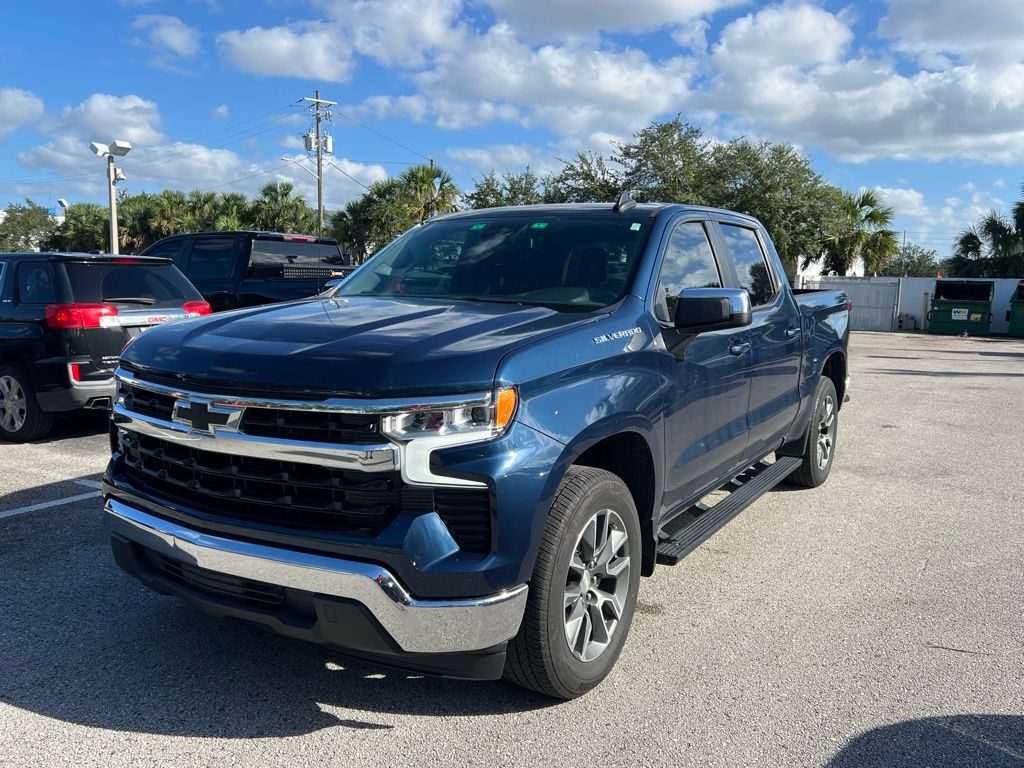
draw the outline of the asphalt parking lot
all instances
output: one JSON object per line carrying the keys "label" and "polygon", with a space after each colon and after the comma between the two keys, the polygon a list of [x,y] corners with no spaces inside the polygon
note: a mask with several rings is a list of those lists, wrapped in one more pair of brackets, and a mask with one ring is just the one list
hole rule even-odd
{"label": "asphalt parking lot", "polygon": [[622,658],[604,686],[574,702],[553,703],[502,683],[465,683],[405,675],[195,613],[174,599],[151,594],[114,567],[102,530],[98,480],[106,459],[105,423],[97,414],[69,420],[42,444],[0,447],[0,765],[463,765],[922,766],[1023,766],[1024,754],[1024,342],[857,333],[851,342],[853,399],[842,409],[836,466],[827,485],[812,491],[781,487],[762,499],[675,568],[664,568],[641,585],[639,612]]}

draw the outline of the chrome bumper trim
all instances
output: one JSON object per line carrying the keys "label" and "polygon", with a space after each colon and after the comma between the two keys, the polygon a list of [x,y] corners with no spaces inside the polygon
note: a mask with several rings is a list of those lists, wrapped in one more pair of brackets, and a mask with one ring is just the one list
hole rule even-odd
{"label": "chrome bumper trim", "polygon": [[141,511],[114,499],[108,499],[105,505],[106,519],[110,531],[166,556],[209,570],[251,580],[357,601],[368,609],[403,650],[412,653],[468,652],[486,649],[509,639],[517,633],[525,610],[528,587],[523,584],[500,593],[478,598],[445,600],[422,600],[411,597],[391,572],[377,565],[303,553],[204,534]]}
{"label": "chrome bumper trim", "polygon": [[241,456],[320,465],[334,469],[380,472],[396,471],[399,466],[399,451],[391,444],[357,445],[343,445],[254,436],[239,432],[221,431],[205,433],[192,430],[185,426],[132,412],[116,402],[113,408],[113,422],[121,428],[205,451]]}

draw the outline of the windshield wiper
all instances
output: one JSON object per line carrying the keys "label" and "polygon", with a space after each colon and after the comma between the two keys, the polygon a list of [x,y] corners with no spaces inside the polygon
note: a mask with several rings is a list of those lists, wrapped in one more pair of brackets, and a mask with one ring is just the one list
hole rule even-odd
{"label": "windshield wiper", "polygon": [[130,303],[146,305],[150,305],[155,304],[156,300],[151,297],[105,297],[101,300],[106,303]]}

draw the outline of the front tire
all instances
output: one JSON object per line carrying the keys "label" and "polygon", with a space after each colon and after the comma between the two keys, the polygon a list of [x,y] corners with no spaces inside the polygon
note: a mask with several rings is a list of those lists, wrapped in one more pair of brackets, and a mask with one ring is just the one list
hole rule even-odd
{"label": "front tire", "polygon": [[818,487],[826,481],[833,465],[838,435],[838,411],[839,405],[835,386],[831,379],[823,376],[819,381],[815,396],[815,404],[804,440],[804,449],[801,466],[787,478],[787,482],[806,488]]}
{"label": "front tire", "polygon": [[41,410],[27,376],[20,367],[4,364],[0,369],[0,438],[12,442],[27,442],[45,437],[52,429],[54,416]]}
{"label": "front tire", "polygon": [[641,566],[641,535],[637,510],[629,490],[618,476],[606,471],[588,467],[571,467],[563,478],[546,523],[531,584],[527,606],[519,633],[509,642],[504,677],[525,688],[559,699],[573,699],[596,687],[613,668],[629,631],[636,604]]}

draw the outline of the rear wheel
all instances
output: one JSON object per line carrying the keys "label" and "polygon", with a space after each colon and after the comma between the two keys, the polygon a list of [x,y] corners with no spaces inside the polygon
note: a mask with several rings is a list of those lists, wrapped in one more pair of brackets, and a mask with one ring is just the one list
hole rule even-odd
{"label": "rear wheel", "polygon": [[27,377],[21,369],[15,366],[5,365],[0,367],[0,438],[14,442],[24,442],[40,439],[49,433],[52,428],[54,418],[52,414],[43,412],[39,406]]}
{"label": "rear wheel", "polygon": [[640,528],[635,504],[624,482],[611,472],[587,467],[572,467],[565,475],[551,509],[541,543],[524,618],[518,635],[509,643],[505,677],[520,686],[557,698],[568,699],[582,695],[599,684],[607,675],[617,659],[630,627],[637,598],[641,564]]}
{"label": "rear wheel", "polygon": [[828,377],[822,377],[816,390],[815,405],[805,438],[802,465],[789,476],[788,482],[811,489],[824,483],[830,474],[835,454],[838,431],[838,399],[834,383]]}

